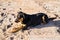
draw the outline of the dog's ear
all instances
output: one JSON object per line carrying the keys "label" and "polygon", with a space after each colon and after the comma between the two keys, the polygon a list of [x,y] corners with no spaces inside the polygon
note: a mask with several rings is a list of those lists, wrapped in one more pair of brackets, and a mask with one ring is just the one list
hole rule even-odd
{"label": "dog's ear", "polygon": [[19,12],[18,13],[17,18],[23,17],[24,15],[25,14],[21,11]]}
{"label": "dog's ear", "polygon": [[19,14],[18,15],[24,16],[25,14],[25,13],[21,11],[17,13]]}

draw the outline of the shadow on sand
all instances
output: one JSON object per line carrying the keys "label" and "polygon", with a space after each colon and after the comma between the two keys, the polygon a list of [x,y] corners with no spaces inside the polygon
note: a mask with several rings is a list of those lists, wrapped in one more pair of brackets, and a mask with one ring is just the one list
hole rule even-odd
{"label": "shadow on sand", "polygon": [[45,24],[38,25],[34,27],[32,27],[33,29],[36,28],[41,29],[39,28],[50,27],[58,27],[57,32],[59,32],[60,34],[60,20],[55,20],[57,21],[50,21],[49,23]]}
{"label": "shadow on sand", "polygon": [[58,21],[50,21],[49,23],[45,24],[40,24],[42,25],[35,26],[35,28],[39,28],[48,27],[56,26],[54,27],[60,27],[60,20],[56,20]]}

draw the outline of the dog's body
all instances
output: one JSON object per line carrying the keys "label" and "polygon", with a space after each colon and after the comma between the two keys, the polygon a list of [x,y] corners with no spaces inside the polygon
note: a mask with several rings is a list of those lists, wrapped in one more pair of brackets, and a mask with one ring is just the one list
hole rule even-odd
{"label": "dog's body", "polygon": [[38,25],[42,23],[44,24],[48,23],[50,19],[52,19],[52,20],[56,18],[52,18],[49,19],[47,15],[43,13],[39,13],[30,15],[23,12],[19,12],[17,16],[17,18],[15,22],[17,22],[17,23],[21,21],[22,21],[23,24],[26,24],[26,27],[23,28],[24,31],[26,29],[30,26],[34,26]]}

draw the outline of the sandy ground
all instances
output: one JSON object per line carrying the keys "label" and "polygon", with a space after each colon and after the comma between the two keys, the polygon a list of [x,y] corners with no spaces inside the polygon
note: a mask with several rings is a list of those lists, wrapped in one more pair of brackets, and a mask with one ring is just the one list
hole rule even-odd
{"label": "sandy ground", "polygon": [[[56,29],[59,29],[60,25],[60,0],[0,0],[0,40],[60,40],[60,33],[56,31],[58,30]],[[23,31],[22,33],[20,29],[19,31],[15,33],[9,33],[4,31],[8,31],[9,28],[14,27],[10,25],[14,24],[14,22],[19,11],[22,11],[28,14],[35,14],[39,12],[40,12],[44,13],[48,15],[48,17],[55,17],[54,13],[55,15],[56,13],[57,17],[55,20],[51,21],[47,24],[43,25],[39,25],[31,28],[29,30],[25,30],[23,34]],[[9,24],[10,27],[8,27]]]}

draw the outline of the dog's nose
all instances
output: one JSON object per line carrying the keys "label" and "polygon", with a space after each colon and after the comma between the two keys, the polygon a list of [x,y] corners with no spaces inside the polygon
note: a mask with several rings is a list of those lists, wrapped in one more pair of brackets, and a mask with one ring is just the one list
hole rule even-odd
{"label": "dog's nose", "polygon": [[19,22],[16,18],[15,22],[18,23]]}

